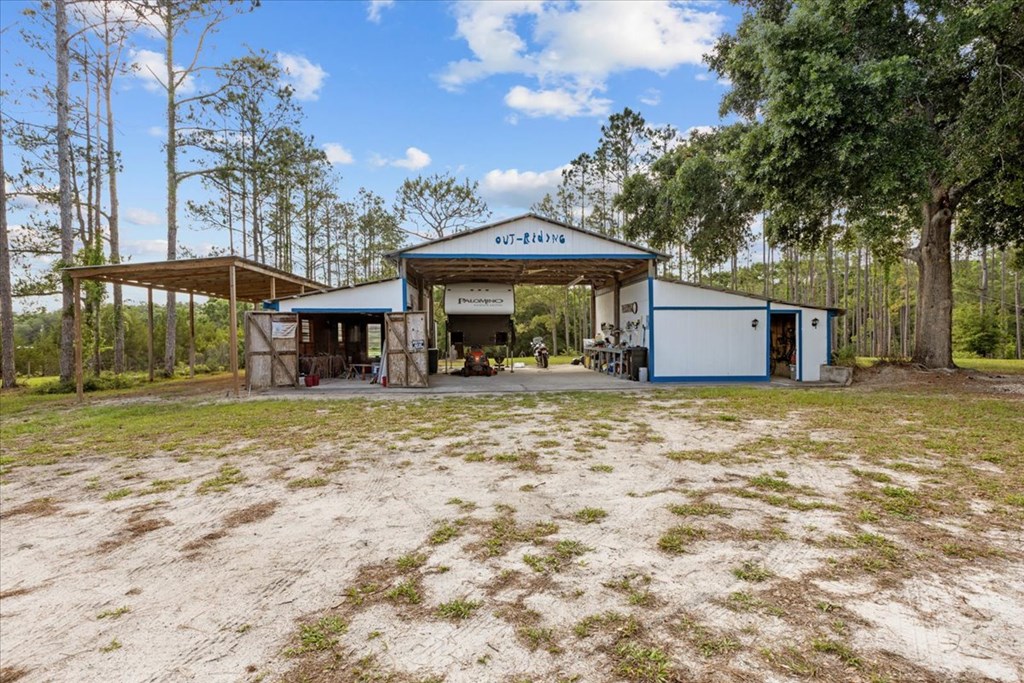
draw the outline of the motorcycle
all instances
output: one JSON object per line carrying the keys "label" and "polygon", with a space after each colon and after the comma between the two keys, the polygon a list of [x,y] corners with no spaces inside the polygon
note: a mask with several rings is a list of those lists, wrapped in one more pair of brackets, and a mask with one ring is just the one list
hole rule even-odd
{"label": "motorcycle", "polygon": [[532,341],[532,347],[537,366],[541,368],[547,368],[549,363],[549,352],[546,345],[541,337],[535,337]]}

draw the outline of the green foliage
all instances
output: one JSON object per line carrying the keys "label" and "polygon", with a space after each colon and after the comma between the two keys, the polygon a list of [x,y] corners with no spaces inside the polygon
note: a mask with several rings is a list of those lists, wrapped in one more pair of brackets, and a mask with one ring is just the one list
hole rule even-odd
{"label": "green foliage", "polygon": [[957,353],[982,357],[993,357],[1006,340],[1006,336],[998,315],[991,307],[981,311],[977,305],[964,305],[954,309],[953,320],[953,337],[954,349]]}
{"label": "green foliage", "polygon": [[471,184],[468,179],[461,183],[448,173],[426,177],[418,176],[414,179],[406,179],[398,190],[394,212],[400,221],[408,220],[416,226],[419,236],[427,238],[440,238],[451,232],[457,232],[486,221],[492,215],[485,202],[478,194],[479,183],[475,181]]}

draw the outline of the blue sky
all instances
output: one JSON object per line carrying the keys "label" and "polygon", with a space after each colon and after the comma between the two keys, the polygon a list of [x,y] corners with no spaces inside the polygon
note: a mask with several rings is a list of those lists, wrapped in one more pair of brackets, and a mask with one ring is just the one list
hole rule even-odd
{"label": "blue sky", "polygon": [[[252,48],[268,50],[288,67],[305,115],[304,130],[330,149],[345,197],[353,197],[360,186],[372,189],[390,201],[404,177],[448,171],[479,182],[496,218],[520,213],[558,183],[558,169],[582,152],[593,150],[607,116],[628,106],[641,112],[651,124],[671,124],[681,130],[719,123],[718,106],[725,89],[699,60],[716,37],[736,25],[740,11],[729,3],[616,2],[356,2],[293,0],[264,0],[261,7],[226,21],[201,58],[204,64],[219,64]],[[143,71],[121,78],[115,104],[124,169],[121,178],[122,244],[134,260],[161,259],[165,234],[162,132],[165,101]],[[0,24],[6,29],[2,50],[4,89],[14,93],[33,85],[16,65],[25,58],[52,70],[16,36],[21,10],[34,3],[0,1]],[[211,244],[226,245],[227,237],[191,225],[181,202],[179,242],[203,253]],[[133,34],[129,48],[140,63],[162,50],[155,38],[141,29]],[[185,181],[183,200],[201,193],[198,181]],[[16,151],[9,144],[6,151],[9,170],[16,165]],[[16,113],[20,106],[8,95],[5,110]],[[16,225],[25,215],[15,210],[10,221]]]}

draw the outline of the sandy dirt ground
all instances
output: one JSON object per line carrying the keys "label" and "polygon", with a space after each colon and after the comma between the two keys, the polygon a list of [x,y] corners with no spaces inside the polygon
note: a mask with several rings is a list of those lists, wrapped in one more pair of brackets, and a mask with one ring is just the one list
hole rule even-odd
{"label": "sandy dirt ground", "polygon": [[[841,449],[843,431],[807,428],[799,410],[777,419],[733,418],[698,400],[677,401],[654,394],[629,398],[629,413],[567,422],[546,415],[569,397],[552,397],[484,423],[473,439],[432,436],[346,447],[329,442],[300,452],[242,442],[210,457],[156,451],[143,458],[82,457],[9,472],[2,487],[0,627],[5,681],[251,681],[290,680],[487,682],[492,681],[1020,681],[1024,676],[1024,566],[1020,525],[975,525],[992,511],[982,504],[960,516],[914,525],[944,543],[982,544],[992,552],[935,564],[919,541],[885,519],[851,519],[865,492],[884,486],[851,473],[874,466]],[[811,455],[769,445],[799,431],[820,447]],[[911,470],[886,472],[890,484],[921,492],[929,483]],[[438,609],[456,600],[467,609],[465,619],[446,617]]]}

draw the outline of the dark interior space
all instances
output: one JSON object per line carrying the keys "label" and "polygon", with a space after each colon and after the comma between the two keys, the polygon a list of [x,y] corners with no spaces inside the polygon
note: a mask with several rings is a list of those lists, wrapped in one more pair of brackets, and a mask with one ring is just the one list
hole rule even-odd
{"label": "dark interior space", "polygon": [[486,349],[497,346],[511,346],[514,341],[514,328],[511,316],[507,315],[449,315],[447,321],[447,329],[450,335],[450,344],[455,347],[458,359],[464,358],[465,352],[474,346],[480,346]]}
{"label": "dark interior space", "polygon": [[342,377],[367,374],[367,368],[380,360],[384,329],[384,315],[375,313],[329,313],[325,314],[299,314],[299,355],[301,373],[317,375],[323,378]]}
{"label": "dark interior space", "polygon": [[796,363],[797,354],[796,313],[771,313],[771,351],[770,355],[771,363],[770,367],[772,376],[790,377],[789,365]]}

